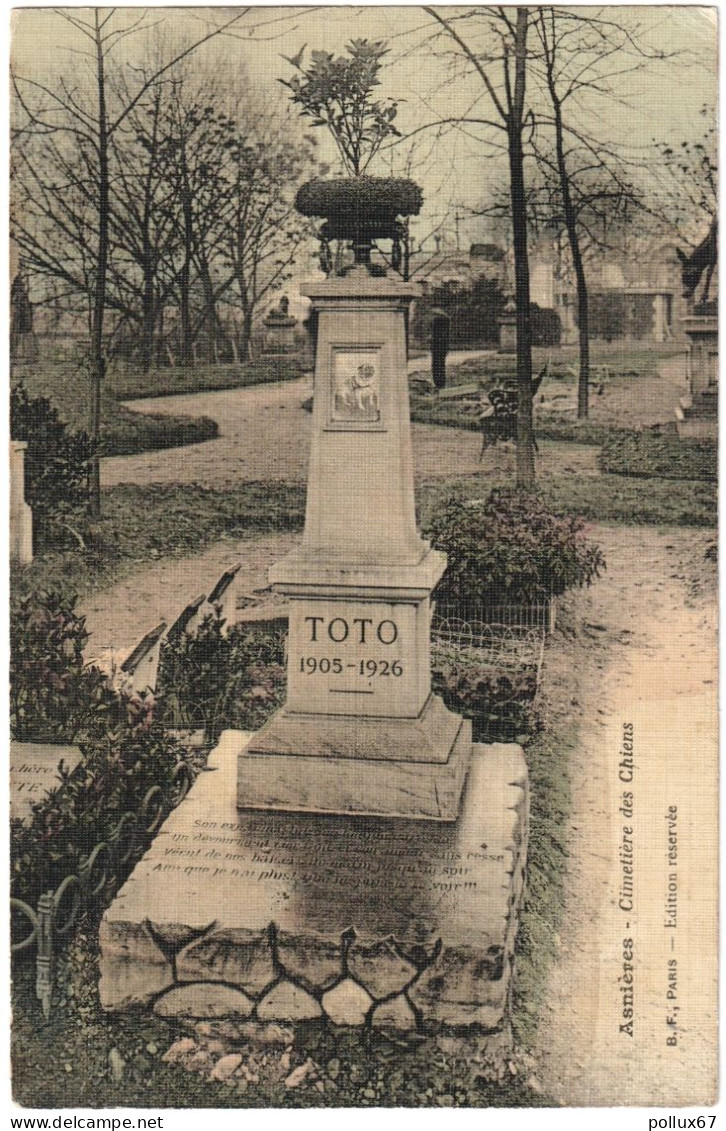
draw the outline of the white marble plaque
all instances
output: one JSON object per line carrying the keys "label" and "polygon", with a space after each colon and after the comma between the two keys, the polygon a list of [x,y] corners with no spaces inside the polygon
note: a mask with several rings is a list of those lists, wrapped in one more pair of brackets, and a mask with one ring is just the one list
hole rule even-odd
{"label": "white marble plaque", "polygon": [[416,643],[421,613],[415,603],[400,603],[292,600],[290,610],[290,630],[288,652],[288,711],[371,716],[417,717],[428,692],[428,671],[421,673],[421,661],[425,663],[428,653],[417,649]]}
{"label": "white marble plaque", "polygon": [[335,349],[333,353],[331,409],[331,423],[378,423],[381,418],[380,405],[381,383],[381,358],[379,349],[365,349],[349,350]]}

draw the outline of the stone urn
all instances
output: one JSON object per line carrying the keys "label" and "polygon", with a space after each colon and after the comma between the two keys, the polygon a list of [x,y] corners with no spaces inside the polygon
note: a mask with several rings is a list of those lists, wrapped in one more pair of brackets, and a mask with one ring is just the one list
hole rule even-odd
{"label": "stone urn", "polygon": [[[304,184],[297,193],[296,207],[301,214],[324,220],[319,232],[324,251],[332,239],[349,241],[353,249],[356,264],[369,265],[373,243],[379,239],[393,240],[394,245],[392,265],[397,270],[401,261],[400,245],[405,232],[401,217],[419,214],[423,201],[420,186],[409,180],[394,178],[359,177],[327,180],[317,180]],[[331,266],[328,255],[328,272]]]}

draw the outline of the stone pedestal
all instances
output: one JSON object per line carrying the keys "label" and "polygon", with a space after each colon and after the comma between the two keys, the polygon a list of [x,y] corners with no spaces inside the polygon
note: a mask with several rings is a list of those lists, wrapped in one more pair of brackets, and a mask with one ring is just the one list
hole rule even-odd
{"label": "stone pedestal", "polygon": [[25,500],[24,460],[28,442],[20,441],[10,441],[10,505],[9,509],[10,535],[10,560],[22,565],[29,564],[33,559],[33,543],[32,510]]}
{"label": "stone pedestal", "polygon": [[700,315],[692,314],[682,320],[683,328],[688,338],[687,367],[687,375],[689,390],[692,396],[697,396],[702,393],[716,390],[718,383],[718,332],[717,317],[713,315]]}
{"label": "stone pedestal", "polygon": [[475,746],[459,819],[456,824],[311,814],[236,812],[234,794],[237,755],[250,736],[226,731],[185,801],[167,819],[154,842],[103,917],[100,932],[100,997],[107,1011],[145,1006],[168,1018],[253,1018],[270,1022],[326,1018],[337,1024],[430,1030],[443,1026],[476,1025],[490,1031],[505,1029],[527,839],[528,817],[527,772],[521,748],[513,745]]}
{"label": "stone pedestal", "polygon": [[471,728],[430,693],[430,594],[445,570],[445,557],[419,537],[415,518],[404,316],[417,288],[389,278],[374,278],[361,266],[346,277],[323,281],[307,291],[319,316],[313,423],[305,528],[300,548],[272,569],[269,580],[290,599],[287,702],[239,758],[238,806],[322,812],[372,814],[455,820],[469,757]]}
{"label": "stone pedestal", "polygon": [[688,349],[686,359],[686,372],[689,390],[689,396],[682,399],[676,410],[678,434],[687,438],[716,437],[718,425],[718,322],[716,314],[703,314],[691,313],[681,321],[688,340]]}
{"label": "stone pedestal", "polygon": [[295,352],[296,348],[295,332],[298,324],[295,318],[273,312],[266,317],[264,321],[265,333],[263,347],[263,353],[290,353]]}
{"label": "stone pedestal", "polygon": [[498,320],[499,326],[499,353],[512,353],[516,352],[516,312],[502,314]]}

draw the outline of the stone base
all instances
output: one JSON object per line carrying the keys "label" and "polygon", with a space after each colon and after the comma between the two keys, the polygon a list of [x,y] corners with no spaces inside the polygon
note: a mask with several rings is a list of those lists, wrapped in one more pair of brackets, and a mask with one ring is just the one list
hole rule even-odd
{"label": "stone base", "polygon": [[682,397],[675,411],[678,435],[682,438],[715,438],[718,434],[718,390],[714,387],[706,391],[692,396]]}
{"label": "stone base", "polygon": [[438,696],[430,695],[418,719],[366,718],[347,716],[310,716],[287,712],[284,708],[240,750],[238,764],[238,807],[292,811],[400,817],[455,821],[471,754],[471,723],[449,711]]}
{"label": "stone base", "polygon": [[48,791],[57,787],[60,780],[58,771],[59,763],[63,762],[66,770],[71,771],[82,761],[80,747],[42,742],[10,742],[10,805],[11,817],[30,823],[33,805],[42,800]]}
{"label": "stone base", "polygon": [[153,844],[105,914],[100,929],[100,998],[107,1011],[145,1005],[167,1018],[252,1018],[263,1022],[324,1018],[336,1024],[424,1030],[474,1024],[490,1032],[506,1028],[514,946],[525,866],[528,818],[527,770],[521,748],[511,745],[475,746],[460,817],[456,824],[310,814],[237,812],[235,805],[236,754],[247,736],[227,731],[186,800],[169,816]]}

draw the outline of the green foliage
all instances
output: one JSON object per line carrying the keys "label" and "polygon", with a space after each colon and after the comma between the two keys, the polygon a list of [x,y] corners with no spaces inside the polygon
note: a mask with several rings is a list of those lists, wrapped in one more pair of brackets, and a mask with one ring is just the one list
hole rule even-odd
{"label": "green foliage", "polygon": [[149,703],[139,699],[118,699],[116,715],[117,728],[104,740],[84,748],[82,761],[70,772],[61,762],[58,768],[59,785],[33,806],[31,819],[27,823],[13,822],[11,842],[11,872],[12,894],[33,904],[42,891],[54,890],[67,875],[76,874],[83,861],[97,844],[107,841],[122,816],[128,812],[137,813],[150,788],[166,785],[184,753],[178,742],[152,721]]}
{"label": "green foliage", "polygon": [[33,510],[36,549],[51,544],[62,544],[68,540],[67,522],[86,506],[88,495],[88,482],[93,446],[86,432],[75,432],[61,420],[57,409],[46,396],[31,396],[23,383],[19,382],[12,385],[10,403],[10,426],[12,439],[27,442],[25,457],[25,496]]}
{"label": "green foliage", "polygon": [[286,629],[278,625],[239,623],[228,628],[219,616],[209,614],[194,634],[183,634],[174,642],[166,642],[162,651],[158,685],[164,719],[171,726],[204,726],[210,739],[216,740],[223,729],[231,727],[248,730],[258,729],[284,700],[285,684],[284,653]]}
{"label": "green foliage", "polygon": [[87,739],[105,726],[109,709],[109,690],[106,677],[97,668],[84,664],[83,651],[89,635],[85,627],[85,618],[76,613],[77,598],[40,590],[18,598],[10,612],[10,720],[12,736],[19,741],[42,740],[73,742],[80,738]]}
{"label": "green foliage", "polygon": [[517,669],[486,661],[481,652],[439,645],[432,647],[432,689],[440,695],[451,710],[473,720],[475,741],[513,741],[535,730],[538,723],[534,707],[538,684],[536,669],[531,668]]}
{"label": "green foliage", "polygon": [[300,114],[309,119],[313,127],[327,127],[335,143],[345,170],[354,178],[362,175],[386,139],[400,134],[393,123],[397,112],[396,103],[390,100],[376,100],[373,96],[374,88],[380,85],[379,75],[382,59],[388,52],[384,42],[370,42],[364,39],[353,40],[346,46],[347,56],[336,57],[326,51],[312,51],[310,64],[305,70],[301,64],[304,49],[291,63],[301,73],[289,81],[279,80],[290,92],[291,101],[300,107]]}
{"label": "green foliage", "polygon": [[708,439],[682,439],[676,435],[667,435],[646,431],[642,432],[619,430],[610,432],[603,444],[599,457],[599,465],[604,472],[633,477],[713,481],[717,480],[717,443]]}
{"label": "green foliage", "polygon": [[110,393],[120,399],[141,398],[235,388],[241,388],[264,383],[271,383],[301,378],[304,368],[299,356],[279,357],[262,357],[252,362],[227,365],[199,365],[192,367],[168,367],[143,374],[137,368],[127,367],[112,370],[107,377],[107,386]]}
{"label": "green foliage", "polygon": [[437,589],[437,597],[448,603],[488,605],[540,603],[549,597],[560,595],[570,588],[591,583],[606,566],[600,548],[584,536],[582,519],[558,516],[547,507],[540,497],[503,489],[494,489],[485,500],[465,501],[460,497],[451,497],[430,516],[427,532],[436,548],[445,551],[448,557],[447,570]]}
{"label": "green foliage", "polygon": [[216,437],[220,431],[217,422],[207,417],[178,416],[166,414],[137,413],[119,405],[112,420],[103,422],[101,428],[101,447],[104,455],[126,455],[202,442]]}
{"label": "green foliage", "polygon": [[[101,450],[103,455],[122,455],[198,442],[212,438],[218,434],[218,425],[210,419],[134,412],[117,403],[113,389],[114,377],[108,376],[103,385],[101,411]],[[23,370],[22,381],[31,398],[47,398],[60,421],[72,432],[77,429],[84,438],[89,391],[85,372],[72,358],[55,356]],[[84,453],[83,443],[89,445],[86,459],[90,459],[90,441],[86,438],[74,441],[73,453]]]}
{"label": "green foliage", "polygon": [[439,308],[450,316],[450,344],[451,348],[497,343],[499,339],[498,319],[504,307],[505,297],[497,279],[480,276],[469,286],[454,280],[445,281],[428,290],[425,296],[416,302],[412,326],[413,337],[428,348],[430,344],[431,324],[434,309]]}

